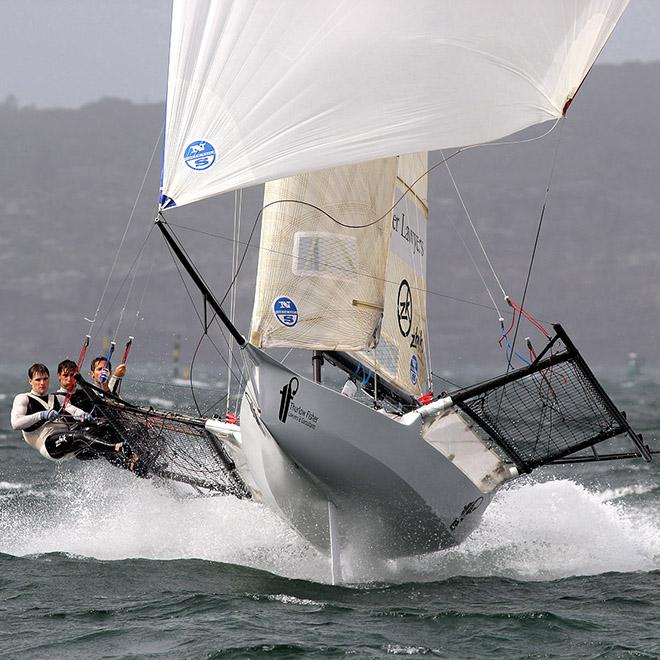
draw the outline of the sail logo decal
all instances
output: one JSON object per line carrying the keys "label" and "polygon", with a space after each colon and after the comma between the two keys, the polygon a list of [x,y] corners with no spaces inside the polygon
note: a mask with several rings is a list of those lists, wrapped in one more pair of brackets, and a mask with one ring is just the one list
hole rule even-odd
{"label": "sail logo decal", "polygon": [[410,380],[413,385],[417,385],[419,374],[419,363],[416,355],[412,355],[410,362]]}
{"label": "sail logo decal", "polygon": [[402,336],[406,337],[409,335],[412,325],[412,316],[413,312],[412,305],[412,294],[408,283],[405,279],[401,281],[398,292],[397,303],[397,316],[399,328]]}
{"label": "sail logo decal", "polygon": [[273,310],[276,318],[281,324],[287,327],[292,327],[296,325],[298,321],[298,311],[295,302],[290,298],[282,296],[275,300],[273,306]]}
{"label": "sail logo decal", "polygon": [[424,256],[424,238],[411,226],[410,219],[406,225],[406,215],[404,211],[398,216],[395,212],[392,217],[392,230],[405,241],[409,245],[413,255],[417,255]]}
{"label": "sail logo decal", "polygon": [[278,418],[282,423],[286,423],[291,403],[299,388],[299,379],[295,376],[290,379],[289,383],[280,390],[281,398]]}
{"label": "sail logo decal", "polygon": [[198,140],[188,144],[184,153],[184,161],[187,166],[194,170],[205,170],[212,166],[216,158],[216,152],[213,146],[208,141]]}

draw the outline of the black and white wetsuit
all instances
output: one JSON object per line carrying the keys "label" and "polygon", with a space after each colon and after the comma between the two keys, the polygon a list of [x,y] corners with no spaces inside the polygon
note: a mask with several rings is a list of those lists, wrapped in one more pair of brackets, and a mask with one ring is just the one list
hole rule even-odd
{"label": "black and white wetsuit", "polygon": [[[72,429],[61,419],[50,421],[41,419],[41,412],[52,410],[59,412],[62,410],[62,403],[55,394],[41,396],[33,392],[18,394],[14,400],[11,413],[11,422],[13,430],[21,430],[25,441],[47,459],[59,460],[87,452],[105,453],[115,451],[115,443],[93,435],[86,429]],[[68,403],[62,414],[72,418],[84,415],[84,411]]]}
{"label": "black and white wetsuit", "polygon": [[[83,410],[88,413],[93,414],[94,412],[94,402],[84,390],[78,387],[75,390],[70,398],[71,404]],[[118,395],[121,384],[121,379],[113,375],[110,379],[108,384],[109,390],[112,394]],[[67,394],[61,389],[56,393],[60,394],[62,393]],[[97,392],[98,396],[102,396],[102,394]]]}

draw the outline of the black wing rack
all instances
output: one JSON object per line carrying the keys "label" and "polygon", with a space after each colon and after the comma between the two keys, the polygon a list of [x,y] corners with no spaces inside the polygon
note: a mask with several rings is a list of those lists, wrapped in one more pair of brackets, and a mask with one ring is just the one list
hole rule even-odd
{"label": "black wing rack", "polygon": [[[520,472],[526,472],[545,464],[563,462],[580,462],[628,457],[635,454],[612,454],[599,457],[594,447],[598,443],[621,434],[627,434],[641,456],[647,461],[651,461],[651,452],[627,421],[625,413],[619,410],[606,393],[560,324],[554,324],[553,328],[556,334],[530,365],[484,382],[449,394],[455,405],[483,430]],[[592,456],[566,457],[590,447],[594,450]]]}
{"label": "black wing rack", "polygon": [[[234,463],[221,441],[207,430],[203,419],[169,411],[135,405],[110,394],[102,392],[79,377],[78,384],[94,402],[94,417],[110,425],[112,436],[125,443],[137,460],[138,473],[144,476],[158,476],[222,494],[229,494],[247,500],[251,495],[245,484],[236,471]],[[131,461],[121,466],[131,468]]]}

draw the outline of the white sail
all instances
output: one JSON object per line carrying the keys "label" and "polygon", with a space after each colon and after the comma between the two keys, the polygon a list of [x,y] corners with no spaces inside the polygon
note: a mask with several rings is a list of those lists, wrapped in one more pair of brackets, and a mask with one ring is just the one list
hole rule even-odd
{"label": "white sail", "polygon": [[396,155],[492,141],[539,122],[561,117],[627,4],[627,0],[413,0],[386,3],[381,0],[348,0],[329,3],[315,0],[174,0],[170,53],[161,206],[182,205],[227,191],[294,174]]}
{"label": "white sail", "polygon": [[290,347],[333,350],[356,350],[376,345],[384,304],[384,282],[390,236],[390,218],[397,168],[397,158],[390,158],[289,177],[266,184],[256,290],[250,338],[252,344],[259,347]]}
{"label": "white sail", "polygon": [[358,360],[379,375],[415,397],[420,397],[430,390],[426,293],[427,229],[428,213],[427,190],[427,153],[417,153],[398,157],[397,177],[392,210],[388,217],[391,236],[385,277],[384,296],[384,312],[378,345],[373,349],[354,354]]}

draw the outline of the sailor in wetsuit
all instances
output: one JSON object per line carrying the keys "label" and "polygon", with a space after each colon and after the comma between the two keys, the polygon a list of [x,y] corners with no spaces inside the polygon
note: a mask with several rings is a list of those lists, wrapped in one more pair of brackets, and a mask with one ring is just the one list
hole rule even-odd
{"label": "sailor in wetsuit", "polygon": [[[65,359],[58,366],[58,376],[60,387],[57,392],[61,399],[69,392],[73,392],[70,398],[72,404],[90,414],[94,421],[98,419],[95,403],[83,389],[76,389],[75,377],[77,370],[77,364],[69,359]],[[100,390],[110,392],[118,396],[121,380],[125,374],[126,368],[125,364],[119,365],[110,378],[111,365],[107,365],[106,357],[98,357],[91,361],[90,373],[94,386]],[[104,458],[113,465],[134,472],[137,476],[144,477],[148,476],[145,464],[135,453],[128,442],[124,440],[120,453],[103,453]],[[99,436],[105,435],[107,441],[111,440],[113,435],[112,429],[107,425],[100,425],[87,429],[88,434]],[[77,458],[84,460],[98,458],[98,454],[92,451],[78,453]],[[97,392],[97,396],[104,396]]]}
{"label": "sailor in wetsuit", "polygon": [[[92,360],[89,374],[92,380],[92,384],[100,390],[109,392],[118,395],[121,381],[126,371],[126,364],[120,364],[111,376],[112,366],[107,361],[105,357],[99,356]],[[75,377],[76,365],[72,360],[64,360],[58,367],[58,377],[60,381],[60,390],[67,392],[75,388]],[[85,391],[76,388],[70,399],[72,404],[89,413],[93,413],[94,402],[90,398]]]}
{"label": "sailor in wetsuit", "polygon": [[92,452],[104,454],[111,454],[122,450],[122,445],[92,434],[85,428],[72,428],[63,420],[67,419],[73,422],[83,423],[91,421],[91,416],[80,408],[69,404],[62,408],[62,403],[56,395],[48,395],[49,382],[49,369],[41,363],[35,363],[28,369],[28,378],[31,388],[30,392],[17,395],[14,400],[11,413],[11,422],[13,430],[21,430],[26,442],[50,460],[59,460]]}

